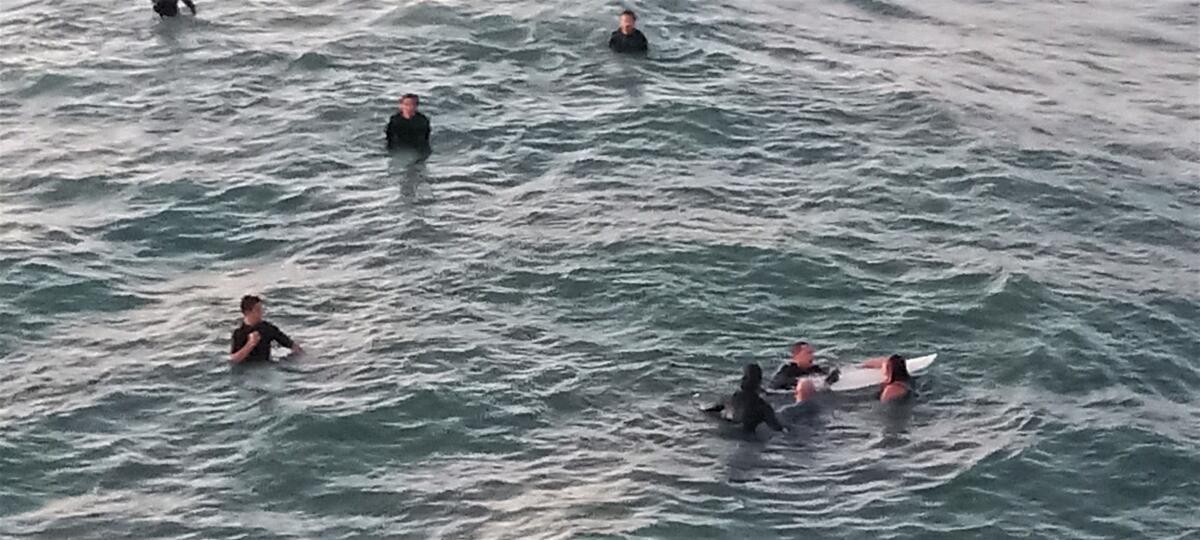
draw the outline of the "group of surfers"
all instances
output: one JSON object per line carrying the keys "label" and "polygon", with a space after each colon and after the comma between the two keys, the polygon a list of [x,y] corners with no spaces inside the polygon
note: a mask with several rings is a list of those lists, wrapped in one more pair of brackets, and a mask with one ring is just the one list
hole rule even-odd
{"label": "group of surfers", "polygon": [[[745,431],[753,431],[763,422],[778,431],[785,430],[777,419],[774,409],[763,397],[764,391],[793,390],[796,403],[808,403],[820,392],[827,389],[839,379],[839,369],[829,369],[814,362],[814,349],[811,344],[802,341],[794,344],[791,350],[791,360],[781,366],[764,388],[762,368],[755,362],[744,366],[740,387],[728,398],[704,408],[704,412],[717,413],[724,419],[739,424]],[[240,304],[242,319],[231,335],[230,361],[235,364],[270,361],[272,342],[290,349],[294,355],[303,353],[301,346],[276,326],[264,319],[264,304],[261,296],[247,295],[242,298]],[[883,402],[892,402],[906,398],[912,394],[911,379],[905,358],[897,353],[886,357],[873,358],[861,363],[860,367],[881,370],[882,382],[878,392],[878,399]]]}
{"label": "group of surfers", "polygon": [[[397,110],[389,119],[385,129],[387,150],[409,149],[428,155],[431,151],[430,141],[431,125],[429,118],[418,110],[420,103],[420,96],[409,92],[400,98]],[[624,10],[619,16],[618,27],[609,37],[608,46],[612,51],[622,54],[645,55],[649,48],[647,37],[636,27],[637,15],[631,10]],[[180,15],[179,0],[152,0],[154,11],[162,18],[170,18]],[[197,12],[194,0],[182,0],[194,16]]]}
{"label": "group of surfers", "polygon": [[[811,344],[802,341],[794,344],[791,349],[792,357],[790,361],[782,365],[766,386],[763,385],[763,370],[756,362],[744,365],[740,386],[733,394],[723,400],[701,409],[706,412],[719,414],[722,419],[738,424],[747,432],[755,431],[760,424],[765,424],[779,432],[785,429],[776,417],[775,410],[763,397],[764,391],[793,390],[796,403],[809,403],[819,392],[826,390],[838,380],[841,371],[837,369],[830,370],[814,363],[814,349]],[[904,399],[912,395],[911,376],[908,371],[906,358],[897,354],[869,359],[860,364],[860,368],[881,370],[882,381],[877,394],[879,400],[886,403]]]}

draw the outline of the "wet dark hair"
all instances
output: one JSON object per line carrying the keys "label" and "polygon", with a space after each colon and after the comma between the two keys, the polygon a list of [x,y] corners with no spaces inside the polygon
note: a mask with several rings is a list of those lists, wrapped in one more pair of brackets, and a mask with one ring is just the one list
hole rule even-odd
{"label": "wet dark hair", "polygon": [[241,311],[244,315],[253,309],[254,307],[263,301],[260,297],[253,295],[247,295],[242,297],[240,305]]}
{"label": "wet dark hair", "polygon": [[420,105],[420,99],[418,95],[411,93],[407,93],[409,94],[404,94],[401,98],[401,102],[408,99],[412,99],[416,105]]}
{"label": "wet dark hair", "polygon": [[890,378],[885,384],[890,384],[896,382],[907,382],[911,380],[911,376],[908,371],[906,365],[906,359],[902,356],[897,354],[893,354],[886,360],[889,366]]}
{"label": "wet dark hair", "polygon": [[762,368],[756,363],[749,363],[744,366],[741,387],[742,390],[757,392],[761,386],[762,376]]}
{"label": "wet dark hair", "polygon": [[806,341],[798,341],[792,345],[791,352],[794,355],[798,353],[802,348],[809,345]]}
{"label": "wet dark hair", "polygon": [[637,20],[637,16],[635,12],[627,9],[627,10],[622,11],[621,16],[625,16],[626,15],[631,16],[635,21]]}

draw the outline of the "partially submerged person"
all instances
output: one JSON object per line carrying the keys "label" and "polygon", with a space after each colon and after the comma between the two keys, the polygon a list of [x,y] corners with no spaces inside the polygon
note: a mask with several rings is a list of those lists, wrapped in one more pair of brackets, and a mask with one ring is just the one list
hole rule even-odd
{"label": "partially submerged person", "polygon": [[[167,17],[174,17],[178,15],[180,11],[178,6],[179,0],[154,0],[153,10],[162,18]],[[189,9],[194,17],[196,14],[196,8],[193,0],[183,0],[183,2]]]}
{"label": "partially submerged person", "polygon": [[386,128],[387,146],[389,150],[404,148],[412,148],[424,153],[431,151],[430,142],[431,127],[428,117],[418,111],[419,103],[419,96],[410,93],[405,95],[400,99],[398,112],[392,115]]}
{"label": "partially submerged person", "polygon": [[724,401],[704,408],[704,412],[714,412],[719,413],[723,419],[740,424],[743,430],[747,432],[754,432],[760,423],[765,423],[772,428],[778,431],[785,430],[777,419],[773,408],[760,396],[762,377],[762,369],[757,363],[751,363],[744,367],[740,388]]}
{"label": "partially submerged person", "polygon": [[866,368],[878,368],[882,370],[883,380],[878,397],[881,402],[890,402],[908,397],[913,393],[911,382],[912,378],[907,369],[907,362],[904,356],[894,354],[888,357],[882,357],[869,360],[861,365]]}
{"label": "partially submerged person", "polygon": [[824,367],[814,364],[814,349],[809,343],[801,341],[794,344],[791,349],[791,360],[781,366],[772,378],[768,388],[774,390],[783,390],[795,388],[799,379],[816,375],[827,375],[828,371]]}
{"label": "partially submerged person", "polygon": [[648,49],[648,41],[643,33],[636,28],[637,15],[631,10],[626,10],[620,14],[619,23],[619,28],[610,35],[609,48],[618,53],[646,53]]}
{"label": "partially submerged person", "polygon": [[241,299],[242,322],[232,333],[230,362],[235,363],[270,361],[271,343],[275,342],[297,354],[302,353],[302,348],[276,326],[262,319],[264,312],[262,298],[248,294]]}

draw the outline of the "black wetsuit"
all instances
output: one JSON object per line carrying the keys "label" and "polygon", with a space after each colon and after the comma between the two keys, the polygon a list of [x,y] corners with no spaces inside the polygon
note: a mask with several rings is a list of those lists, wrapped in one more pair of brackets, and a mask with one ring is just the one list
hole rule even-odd
{"label": "black wetsuit", "polygon": [[[176,17],[179,13],[178,0],[155,0],[153,10],[162,17]],[[190,9],[192,15],[196,15],[196,9],[193,0],[183,0],[184,4]]]}
{"label": "black wetsuit", "polygon": [[272,341],[279,343],[283,347],[292,348],[294,344],[291,338],[274,325],[264,320],[255,326],[247,326],[244,321],[232,332],[231,354],[238,352],[247,343],[250,334],[257,331],[260,335],[260,340],[242,362],[263,361],[269,361],[270,359]]}
{"label": "black wetsuit", "polygon": [[632,34],[624,34],[618,29],[612,33],[609,42],[609,47],[614,51],[620,53],[646,53],[648,50],[648,42],[644,34],[639,30],[635,28]]}
{"label": "black wetsuit", "polygon": [[753,432],[760,423],[765,423],[772,428],[780,432],[784,429],[776,417],[774,410],[759,394],[761,379],[761,369],[756,363],[746,366],[740,388],[724,401],[705,408],[705,412],[720,412],[723,419],[741,424],[744,431]]}
{"label": "black wetsuit", "polygon": [[775,390],[779,390],[794,389],[799,379],[813,375],[825,375],[828,373],[825,368],[814,364],[806,369],[793,362],[787,362],[781,366],[770,382],[768,388]]}
{"label": "black wetsuit", "polygon": [[412,148],[427,153],[430,149],[429,141],[431,132],[429,118],[417,111],[412,118],[406,119],[399,113],[392,115],[386,128],[387,146],[389,150],[401,148]]}

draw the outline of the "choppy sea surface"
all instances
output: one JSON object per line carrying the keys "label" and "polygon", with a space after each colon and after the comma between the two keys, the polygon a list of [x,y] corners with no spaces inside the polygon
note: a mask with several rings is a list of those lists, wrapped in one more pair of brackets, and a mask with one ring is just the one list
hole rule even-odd
{"label": "choppy sea surface", "polygon": [[[886,0],[649,1],[633,4],[653,48],[648,58],[616,57],[604,47],[622,5],[561,1],[199,1],[200,16],[158,21],[145,2],[55,3],[5,0],[0,18],[0,538],[590,538],[915,538],[1196,539],[1200,498],[1200,13],[1199,2]],[[815,343],[820,362],[841,366],[874,355],[941,353],[908,404],[883,408],[867,394],[838,394],[814,409],[782,411],[789,433],[743,436],[697,412],[696,405],[734,388],[743,363],[755,361],[772,372],[798,338]],[[226,360],[240,295],[265,294],[268,318],[306,345],[307,356],[235,369]],[[385,153],[383,127],[402,93],[418,92],[434,127],[432,157]]]}

